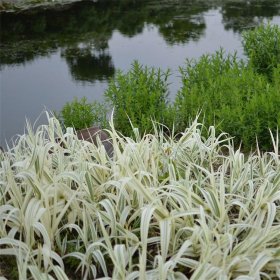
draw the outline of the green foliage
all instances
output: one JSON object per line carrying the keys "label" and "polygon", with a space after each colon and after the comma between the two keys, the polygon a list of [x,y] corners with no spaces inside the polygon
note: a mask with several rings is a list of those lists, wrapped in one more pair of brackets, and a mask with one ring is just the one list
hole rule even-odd
{"label": "green foliage", "polygon": [[273,71],[273,68],[277,66],[280,62],[280,27],[277,25],[266,24],[268,25],[263,24],[258,27],[252,30],[243,33],[243,45],[245,53],[248,57],[250,63],[257,72],[265,74],[270,77]]}
{"label": "green foliage", "polygon": [[[200,121],[204,123],[207,128],[214,124],[222,131],[226,132],[233,136],[238,146],[242,141],[244,150],[249,150],[256,147],[256,138],[262,150],[271,149],[272,145],[268,131],[270,129],[274,135],[280,125],[280,67],[278,63],[280,56],[280,49],[278,41],[280,28],[269,25],[259,27],[255,30],[244,33],[243,40],[245,51],[249,57],[249,64],[237,59],[236,55],[226,55],[222,49],[213,55],[204,55],[198,60],[187,60],[185,66],[180,69],[182,77],[182,87],[176,97],[174,105],[168,104],[168,81],[169,71],[165,72],[159,69],[144,67],[136,61],[132,64],[132,68],[126,73],[119,71],[111,81],[105,95],[110,104],[114,109],[114,122],[117,129],[126,136],[133,135],[131,124],[139,129],[140,133],[149,132],[153,129],[152,119],[172,128],[174,123],[176,132],[182,132],[189,123],[200,112]],[[71,103],[66,104],[62,112],[65,125],[72,125],[78,129],[97,123],[106,123],[106,114],[103,105],[87,103],[86,98],[80,101],[76,99]]]}
{"label": "green foliage", "polygon": [[107,112],[105,105],[97,102],[88,102],[86,97],[84,97],[79,100],[76,98],[71,102],[67,102],[62,109],[61,113],[63,124],[64,122],[65,127],[73,127],[77,130],[89,127],[93,125],[97,125],[103,128],[107,126],[106,114]]}
{"label": "green foliage", "polygon": [[169,75],[169,71],[163,72],[159,69],[144,67],[136,61],[132,65],[131,70],[126,73],[119,71],[111,81],[105,95],[114,108],[114,122],[117,129],[125,135],[132,135],[132,130],[130,122],[135,126],[139,128],[140,133],[152,131],[153,126],[152,119],[165,124],[168,105],[167,106],[168,88],[167,80]]}
{"label": "green foliage", "polygon": [[200,119],[202,119],[207,128],[215,123],[220,130],[230,133],[238,144],[242,141],[244,148],[248,150],[256,144],[256,137],[258,138],[259,144],[262,149],[269,149],[272,145],[268,131],[269,127],[274,133],[280,124],[280,116],[279,79],[275,69],[275,82],[270,84],[265,77],[256,73],[252,68],[245,65],[242,61],[238,61],[235,55],[230,55],[226,56],[222,50],[213,55],[204,55],[197,61],[187,60],[185,68],[181,68],[182,80],[183,85],[176,98],[175,102],[176,114],[177,118],[176,123],[176,129],[181,132],[188,124],[190,119],[193,119],[201,111]]}

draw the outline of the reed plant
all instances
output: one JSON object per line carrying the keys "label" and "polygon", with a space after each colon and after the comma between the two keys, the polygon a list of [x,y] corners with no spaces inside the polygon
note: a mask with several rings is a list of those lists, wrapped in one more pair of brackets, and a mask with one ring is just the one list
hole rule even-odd
{"label": "reed plant", "polygon": [[[21,135],[16,143],[4,153],[0,151],[0,258],[14,260],[17,267],[8,267],[3,276],[12,280],[10,273],[13,269],[17,271],[19,279],[190,279],[280,279],[280,170],[279,139],[271,136],[274,144],[274,151],[267,153],[258,152],[246,156],[233,145],[232,141],[226,134],[216,135],[215,127],[210,126],[207,137],[202,137],[202,126],[196,118],[181,134],[167,137],[162,126],[154,124],[153,134],[140,135],[137,128],[133,126],[134,138],[125,137],[116,131],[112,122],[109,132],[115,153],[111,159],[100,142],[97,146],[88,142],[79,140],[70,127],[64,133],[57,118],[49,117],[48,124],[41,126],[34,132],[28,124],[26,135]],[[64,142],[63,146],[56,142],[56,136]]]}

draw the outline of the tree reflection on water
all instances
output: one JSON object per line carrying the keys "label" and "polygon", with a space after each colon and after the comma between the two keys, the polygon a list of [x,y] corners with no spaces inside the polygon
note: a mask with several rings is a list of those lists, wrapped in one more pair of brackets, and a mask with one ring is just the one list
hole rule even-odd
{"label": "tree reflection on water", "polygon": [[73,78],[78,81],[85,81],[90,82],[107,80],[115,74],[115,68],[108,47],[108,42],[112,37],[115,30],[119,31],[122,35],[130,38],[142,33],[146,25],[152,25],[157,27],[159,33],[168,45],[186,44],[190,41],[198,41],[204,34],[206,27],[204,13],[210,9],[220,9],[223,19],[223,23],[226,29],[232,29],[236,32],[240,32],[245,28],[256,24],[264,18],[270,18],[279,13],[279,1],[271,0],[242,1],[238,0],[207,0],[194,0],[190,1],[180,0],[176,1],[134,0],[121,0],[117,1],[109,0],[96,2],[84,1],[54,9],[38,9],[30,10],[19,13],[1,13],[1,19],[0,68],[6,65],[24,64],[42,56],[46,56],[61,49],[61,57],[66,60]]}

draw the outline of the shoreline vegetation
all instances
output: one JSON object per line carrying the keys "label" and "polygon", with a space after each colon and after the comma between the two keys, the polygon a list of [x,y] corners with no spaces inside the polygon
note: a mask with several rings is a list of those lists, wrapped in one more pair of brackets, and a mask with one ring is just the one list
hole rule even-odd
{"label": "shoreline vegetation", "polygon": [[127,136],[135,135],[131,125],[138,128],[140,135],[153,131],[153,124],[152,120],[165,125],[167,133],[177,134],[183,132],[188,125],[199,115],[199,122],[204,124],[203,136],[207,134],[210,126],[215,125],[216,131],[227,133],[232,136],[237,147],[241,145],[242,151],[248,152],[259,148],[263,151],[270,151],[273,147],[270,134],[279,137],[280,117],[280,26],[268,24],[243,33],[243,42],[244,51],[247,56],[247,61],[238,59],[236,54],[226,54],[222,49],[211,55],[204,55],[198,60],[186,60],[185,65],[180,68],[181,78],[181,87],[177,94],[173,103],[168,102],[169,85],[167,80],[171,72],[158,69],[145,67],[135,60],[127,74],[119,70],[110,81],[105,92],[105,103],[89,102],[85,97],[79,100],[75,98],[72,102],[67,102],[58,116],[66,127],[71,126],[80,129],[94,125],[107,128],[108,122],[106,113],[113,109],[114,115],[114,125],[118,131]]}
{"label": "shoreline vegetation", "polygon": [[[249,62],[238,61],[234,55],[225,55],[221,50],[213,55],[206,55],[195,61],[188,61],[181,70],[182,86],[173,105],[167,102],[169,73],[157,69],[144,67],[136,61],[128,73],[118,72],[105,93],[110,105],[114,107],[114,114],[110,122],[106,117],[106,104],[90,103],[84,98],[66,104],[58,118],[47,115],[48,122],[34,130],[28,123],[27,133],[19,137],[16,143],[0,154],[0,275],[3,279],[55,279],[59,280],[76,279],[154,279],[209,280],[280,279],[280,158],[279,149],[280,95],[280,28],[269,24],[244,33],[244,46]],[[113,150],[112,156],[108,155],[100,140],[95,143],[79,140],[74,130],[90,126],[94,123],[106,125]],[[257,134],[259,145],[255,145],[254,152],[243,153],[241,149],[251,150]]]}

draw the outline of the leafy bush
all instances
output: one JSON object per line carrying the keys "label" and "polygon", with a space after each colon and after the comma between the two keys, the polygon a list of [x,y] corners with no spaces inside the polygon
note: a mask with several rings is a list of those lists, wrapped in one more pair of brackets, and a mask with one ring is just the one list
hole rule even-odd
{"label": "leafy bush", "polygon": [[277,25],[266,24],[268,25],[263,24],[258,27],[252,30],[243,33],[243,45],[245,53],[248,57],[250,62],[253,67],[258,73],[262,73],[267,75],[270,77],[273,71],[272,69],[277,66],[280,62],[280,27]]}
{"label": "leafy bush", "polygon": [[[59,122],[51,117],[48,125],[41,126],[34,133],[29,126],[28,135],[22,135],[14,146],[0,160],[0,264],[2,254],[15,260],[17,264],[2,272],[7,279],[11,279],[11,271],[18,270],[18,279],[55,279],[59,280],[74,279],[203,279],[211,280],[228,279],[280,279],[280,233],[280,182],[279,178],[280,158],[276,146],[279,139],[275,139],[275,148],[273,152],[246,156],[234,148],[224,135],[216,136],[214,127],[210,128],[208,137],[201,137],[201,125],[195,121],[177,138],[167,137],[158,130],[137,140],[120,136],[112,126],[110,133],[114,147],[114,158],[109,158],[104,149],[97,148],[94,144],[78,140],[74,133],[63,134]],[[56,135],[65,140],[67,155],[63,152],[63,147],[54,140]]]}
{"label": "leafy bush", "polygon": [[84,97],[79,100],[76,98],[71,102],[67,102],[62,109],[61,114],[63,123],[67,127],[73,127],[77,130],[89,127],[93,125],[97,125],[103,128],[107,126],[107,122],[106,117],[107,111],[105,105],[97,102],[88,102],[86,97]]}
{"label": "leafy bush", "polygon": [[269,127],[275,134],[280,122],[280,103],[279,92],[280,88],[278,83],[269,84],[265,77],[256,73],[252,68],[245,65],[242,61],[238,61],[235,55],[231,55],[225,56],[222,50],[213,55],[204,55],[197,61],[191,60],[187,60],[185,68],[181,68],[182,80],[183,85],[176,98],[175,102],[176,114],[177,118],[175,124],[178,131],[183,131],[188,124],[190,119],[193,119],[201,110],[200,120],[202,120],[207,127],[214,124],[222,131],[228,132],[234,137],[236,144],[243,142],[243,147],[248,150],[255,145],[257,136],[261,149],[270,149],[272,145],[268,131]]}
{"label": "leafy bush", "polygon": [[136,61],[132,65],[131,69],[126,73],[119,71],[111,81],[108,88],[105,93],[106,98],[114,108],[114,124],[119,131],[126,135],[132,135],[132,130],[130,122],[136,127],[138,127],[141,133],[151,131],[153,127],[152,120],[153,119],[164,124],[168,113],[167,108],[168,87],[167,80],[169,75],[169,71],[163,72],[159,69],[144,67]]}

